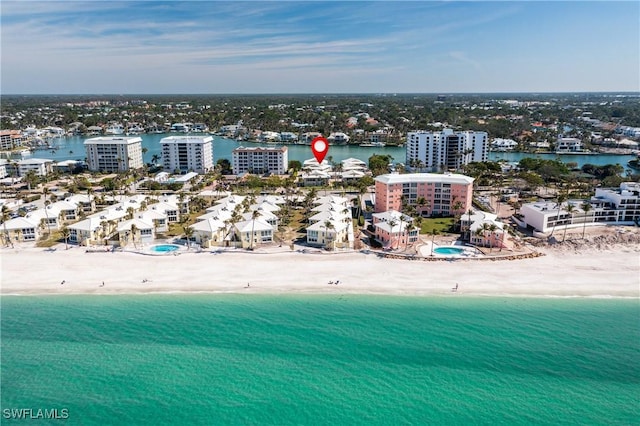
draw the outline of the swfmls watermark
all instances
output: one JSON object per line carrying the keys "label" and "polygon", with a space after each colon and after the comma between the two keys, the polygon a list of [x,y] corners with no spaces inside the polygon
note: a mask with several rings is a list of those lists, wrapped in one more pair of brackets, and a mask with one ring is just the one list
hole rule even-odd
{"label": "swfmls watermark", "polygon": [[69,410],[66,408],[56,409],[58,408],[46,409],[20,408],[6,408],[2,410],[2,418],[10,420],[65,420],[69,418]]}

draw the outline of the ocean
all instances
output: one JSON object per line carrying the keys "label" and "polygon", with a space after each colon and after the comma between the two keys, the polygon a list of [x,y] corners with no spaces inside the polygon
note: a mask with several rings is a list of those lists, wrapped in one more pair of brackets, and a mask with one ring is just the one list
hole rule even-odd
{"label": "ocean", "polygon": [[40,410],[54,410],[67,416],[65,420],[41,420],[45,423],[90,424],[221,424],[225,425],[448,424],[561,424],[566,425],[637,424],[640,416],[640,310],[639,300],[570,298],[566,299],[362,296],[350,295],[319,295],[159,294],[155,295],[83,296],[5,296],[1,302],[1,401],[3,425],[18,422],[8,418],[25,408],[32,417]]}

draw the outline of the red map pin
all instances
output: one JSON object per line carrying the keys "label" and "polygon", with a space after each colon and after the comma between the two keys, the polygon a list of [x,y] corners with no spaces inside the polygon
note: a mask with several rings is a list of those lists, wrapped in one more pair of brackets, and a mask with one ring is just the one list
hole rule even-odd
{"label": "red map pin", "polygon": [[316,159],[319,164],[323,161],[328,151],[329,144],[326,138],[320,136],[313,139],[311,143],[311,148],[314,155]]}

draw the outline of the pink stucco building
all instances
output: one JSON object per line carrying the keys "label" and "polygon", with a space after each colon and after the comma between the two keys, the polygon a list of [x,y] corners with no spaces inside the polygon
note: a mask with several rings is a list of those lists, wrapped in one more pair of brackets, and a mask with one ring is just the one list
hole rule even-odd
{"label": "pink stucco building", "polygon": [[422,216],[448,216],[467,212],[472,205],[473,178],[459,174],[448,174],[417,173],[413,174],[389,174],[381,175],[375,178],[375,213],[392,210],[403,211],[403,204],[414,206]]}

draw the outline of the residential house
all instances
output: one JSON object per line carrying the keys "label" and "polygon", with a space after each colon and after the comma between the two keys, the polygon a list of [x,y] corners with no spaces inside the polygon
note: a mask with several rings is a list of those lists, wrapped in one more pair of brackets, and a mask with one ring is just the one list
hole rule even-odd
{"label": "residential house", "polygon": [[153,223],[144,220],[139,217],[136,217],[120,223],[117,228],[119,236],[120,245],[125,246],[129,244],[138,245],[150,244],[154,241],[155,237],[154,227]]}
{"label": "residential house", "polygon": [[419,233],[419,229],[414,226],[413,219],[409,216],[394,210],[390,210],[385,212],[376,213],[372,214],[375,239],[385,248],[394,249],[405,248],[417,242]]}
{"label": "residential house", "polygon": [[479,246],[502,249],[507,248],[509,243],[508,234],[505,229],[505,224],[498,219],[497,215],[479,210],[473,211],[471,210],[461,216],[461,231],[465,237],[471,244]]}

